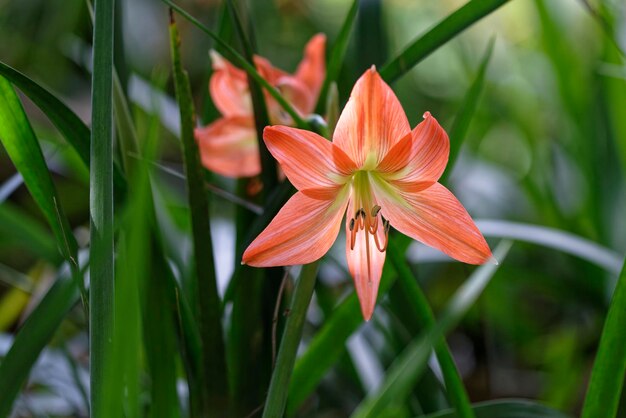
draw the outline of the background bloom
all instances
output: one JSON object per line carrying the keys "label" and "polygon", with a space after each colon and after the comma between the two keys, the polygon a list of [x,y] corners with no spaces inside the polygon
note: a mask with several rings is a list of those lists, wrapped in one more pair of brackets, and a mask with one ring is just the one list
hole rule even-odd
{"label": "background bloom", "polygon": [[[228,177],[251,177],[259,174],[261,170],[251,98],[246,73],[232,64],[215,51],[210,51],[214,70],[209,83],[209,89],[212,100],[223,116],[205,127],[196,129],[195,135],[199,145],[203,164],[207,169]],[[317,34],[306,45],[303,58],[293,75],[272,66],[268,60],[256,55],[254,61],[258,72],[286,98],[300,114],[307,115],[313,112],[325,75],[325,35]],[[289,125],[293,123],[290,117],[270,95],[264,92],[271,123]]]}

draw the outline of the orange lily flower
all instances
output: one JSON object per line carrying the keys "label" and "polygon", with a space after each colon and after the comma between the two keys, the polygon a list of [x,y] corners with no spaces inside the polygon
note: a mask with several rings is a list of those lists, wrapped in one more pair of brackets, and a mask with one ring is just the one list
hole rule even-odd
{"label": "orange lily flower", "polygon": [[[209,90],[213,101],[223,117],[208,125],[195,130],[195,136],[199,146],[203,165],[210,170],[228,177],[250,177],[258,175],[261,169],[251,98],[246,73],[233,65],[215,51],[211,51],[214,72],[209,83]],[[301,115],[306,116],[313,112],[325,75],[325,35],[317,34],[306,45],[303,59],[293,75],[273,67],[268,60],[258,56],[253,57],[257,70],[270,84],[277,88]],[[266,91],[265,95],[271,124],[293,125],[291,118]]]}
{"label": "orange lily flower", "polygon": [[449,153],[448,135],[429,112],[424,113],[424,120],[411,131],[408,120],[397,98],[373,67],[358,80],[340,117],[331,143],[315,133],[284,126],[265,127],[264,139],[271,153],[279,162],[285,174],[298,191],[284,206],[264,231],[252,242],[243,255],[242,263],[257,267],[280,266],[310,263],[322,257],[329,249],[337,237],[343,216],[347,212],[345,224],[347,261],[356,289],[364,318],[368,321],[373,313],[384,261],[390,225],[406,235],[442,251],[455,259],[472,264],[483,264],[492,258],[490,249],[468,213],[452,193],[437,181],[445,169]]}

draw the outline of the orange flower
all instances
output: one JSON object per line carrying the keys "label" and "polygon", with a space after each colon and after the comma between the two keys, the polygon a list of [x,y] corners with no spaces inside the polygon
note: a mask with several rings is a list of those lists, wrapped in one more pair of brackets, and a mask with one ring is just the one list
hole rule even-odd
{"label": "orange flower", "polygon": [[482,235],[460,202],[438,180],[446,167],[449,151],[448,135],[429,112],[424,114],[424,120],[412,131],[400,103],[391,89],[372,67],[357,81],[350,98],[340,117],[331,143],[315,133],[284,126],[265,127],[264,139],[270,151],[279,162],[285,174],[298,191],[285,205],[264,231],[252,242],[243,255],[243,263],[258,267],[306,264],[321,258],[329,249],[337,237],[343,215],[347,211],[345,226],[347,237],[346,254],[350,272],[353,278],[364,318],[368,320],[373,313],[384,261],[390,225],[406,235],[438,249],[460,261],[473,264],[483,264],[493,256]]}
{"label": "orange flower", "polygon": [[[229,177],[251,177],[259,174],[261,170],[251,99],[245,72],[230,63],[216,52],[211,51],[214,72],[210,80],[209,89],[213,101],[223,117],[209,125],[195,130],[195,136],[199,146],[203,165],[210,170]],[[311,39],[305,48],[304,58],[293,75],[273,67],[266,59],[258,56],[254,58],[257,71],[284,96],[301,115],[306,116],[313,112],[325,75],[325,36],[319,33]],[[290,117],[270,95],[265,94],[271,124],[293,125]]]}

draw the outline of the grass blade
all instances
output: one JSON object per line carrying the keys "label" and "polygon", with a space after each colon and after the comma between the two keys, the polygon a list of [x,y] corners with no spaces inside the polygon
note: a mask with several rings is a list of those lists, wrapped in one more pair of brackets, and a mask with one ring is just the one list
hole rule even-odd
{"label": "grass blade", "polygon": [[413,42],[399,55],[380,70],[380,74],[383,79],[389,83],[395,81],[426,57],[440,47],[473,24],[505,4],[508,0],[482,0],[478,1],[470,1],[447,17],[434,27]]}
{"label": "grass blade", "polygon": [[90,142],[89,144],[90,133],[89,129],[81,119],[59,99],[49,91],[38,84],[25,75],[13,68],[1,62],[0,63],[0,74],[21,90],[49,117],[51,121],[63,135],[71,146],[75,149],[87,168],[90,160]]}
{"label": "grass blade", "polygon": [[[499,267],[493,264],[487,264],[478,268],[459,289],[448,304],[436,326],[427,331],[413,341],[394,362],[387,371],[384,381],[377,392],[369,395],[357,408],[352,417],[359,418],[380,416],[387,407],[393,404],[402,404],[410,392],[421,372],[425,368],[433,346],[443,335],[454,327],[478,298]],[[502,263],[511,245],[511,241],[504,241],[498,245],[494,252],[494,257]]]}
{"label": "grass blade", "polygon": [[292,118],[298,127],[302,129],[308,129],[309,125],[306,121],[302,119],[298,113],[280,93],[279,91],[266,81],[246,59],[220,38],[216,34],[201,23],[195,18],[179,6],[168,0],[161,0],[202,31],[211,37],[227,54],[227,58],[239,66],[244,70],[259,84],[263,86],[268,92],[278,103]]}
{"label": "grass blade", "polygon": [[[482,402],[473,405],[474,412],[478,418],[500,418],[504,417],[509,418],[568,418],[568,416],[558,411],[538,403],[531,401],[519,399],[502,399],[502,400]],[[427,415],[425,418],[456,418],[455,411],[449,410]]]}
{"label": "grass blade", "polygon": [[17,95],[11,85],[4,77],[0,76],[0,130],[0,139],[13,163],[22,176],[26,186],[51,227],[62,255],[69,262],[78,285],[84,295],[84,285],[78,276],[77,250],[78,246],[75,238],[71,232],[71,228],[69,222],[65,216],[39,144]]}
{"label": "grass blade", "polygon": [[[113,203],[113,102],[112,98],[113,76],[113,30],[114,0],[95,0],[95,21],[93,35],[94,44],[92,90],[92,129],[90,171],[90,213],[91,217],[90,276],[90,344],[91,416],[95,418],[105,418],[109,410],[106,375],[108,359],[113,353],[114,309],[114,226]],[[121,411],[114,410],[114,414],[119,415]]]}
{"label": "grass blade", "polygon": [[448,163],[440,181],[445,184],[453,169],[463,143],[465,139],[471,121],[474,115],[483,86],[487,68],[491,58],[496,37],[492,37],[488,44],[476,76],[466,95],[452,126],[450,130],[450,150]]}
{"label": "grass blade", "polygon": [[50,340],[66,315],[79,300],[79,292],[69,272],[66,268],[28,318],[17,334],[9,351],[0,364],[0,418],[8,417],[14,402],[21,388],[25,382],[33,365],[46,345]]}
{"label": "grass blade", "polygon": [[[405,260],[402,253],[396,247],[395,243],[390,241],[388,255],[390,261],[399,275],[399,282],[404,296],[412,313],[427,329],[433,329],[436,325],[436,320],[431,308],[425,296],[416,281],[409,266]],[[475,416],[471,408],[470,401],[445,338],[440,338],[435,344],[435,352],[440,364],[448,396],[453,406],[456,408],[459,418],[471,418]]]}
{"label": "grass blade", "polygon": [[203,351],[203,370],[208,399],[212,408],[205,413],[212,415],[225,408],[228,388],[225,361],[225,354],[220,309],[221,304],[217,290],[209,217],[209,206],[204,186],[198,148],[194,135],[194,115],[193,102],[188,78],[182,67],[179,48],[180,40],[172,11],[170,17],[170,40],[176,95],[180,110],[181,124],[181,136],[187,183],[187,192],[190,206],[196,277],[198,314]]}
{"label": "grass blade", "polygon": [[[90,137],[91,133],[89,129],[85,124],[74,112],[52,93],[22,73],[0,61],[0,75],[4,77],[17,87],[32,100],[49,119],[60,132],[70,145],[78,154],[85,167],[89,167],[90,155]],[[118,166],[114,166],[114,179],[116,187],[123,191],[125,186],[125,180]]]}
{"label": "grass blade", "polygon": [[[339,359],[349,337],[364,323],[356,293],[352,293],[340,304],[326,320],[323,326],[312,339],[307,349],[296,363],[289,389],[289,395],[286,415],[293,416],[298,408],[315,389],[326,373]],[[388,262],[384,268],[379,291],[379,299],[390,289],[396,278],[396,274]],[[402,240],[396,245],[403,255],[412,241],[404,236],[397,236]]]}
{"label": "grass blade", "polygon": [[626,372],[626,333],[624,333],[624,325],[626,321],[626,262],[622,269],[609,309],[604,326],[585,399],[581,418],[587,418],[604,417],[609,418],[616,417]]}
{"label": "grass blade", "polygon": [[263,414],[264,418],[282,417],[285,409],[289,385],[295,361],[297,350],[302,336],[302,332],[308,309],[315,285],[319,261],[303,266],[295,290],[289,316],[286,323],[277,358],[276,365],[272,376]]}
{"label": "grass blade", "polygon": [[327,98],[331,84],[336,81],[338,77],[343,64],[353,26],[357,15],[359,4],[359,0],[354,0],[349,10],[343,23],[337,38],[330,53],[327,67],[326,76],[322,85],[317,103],[315,112],[321,115],[326,113],[328,109],[325,109],[327,102]]}

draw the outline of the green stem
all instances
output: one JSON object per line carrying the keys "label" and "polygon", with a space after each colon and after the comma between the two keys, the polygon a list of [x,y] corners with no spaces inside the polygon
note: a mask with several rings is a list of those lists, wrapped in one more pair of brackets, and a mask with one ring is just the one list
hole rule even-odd
{"label": "green stem", "polygon": [[272,376],[263,414],[263,418],[279,418],[283,416],[286,404],[290,379],[295,362],[297,350],[300,342],[308,308],[314,289],[319,261],[303,266],[296,286],[293,301],[285,327],[279,350],[275,369]]}
{"label": "green stem", "polygon": [[113,122],[112,101],[114,0],[95,0],[94,51],[92,91],[92,130],[90,168],[90,202],[91,224],[90,269],[90,328],[91,364],[91,416],[95,418],[103,417],[107,396],[102,389],[106,387],[104,380],[108,357],[113,350],[114,300],[113,174]]}

